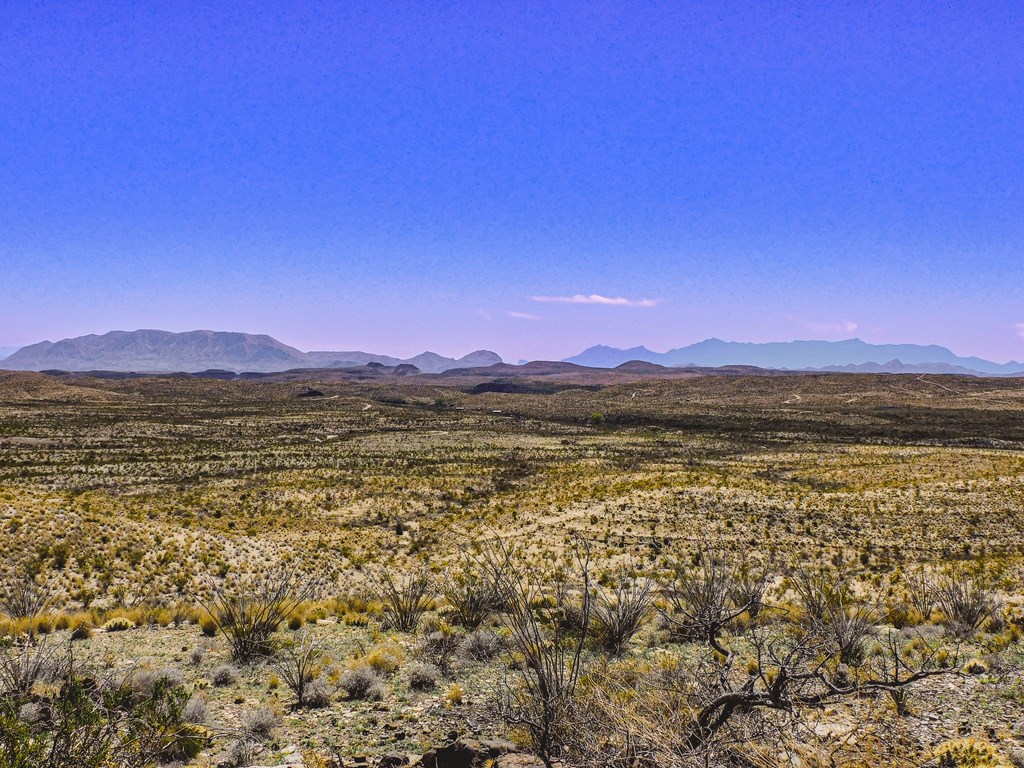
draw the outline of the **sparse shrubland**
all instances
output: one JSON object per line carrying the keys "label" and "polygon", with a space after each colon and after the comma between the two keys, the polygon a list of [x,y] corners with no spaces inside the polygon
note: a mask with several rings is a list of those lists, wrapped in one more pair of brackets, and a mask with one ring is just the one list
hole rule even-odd
{"label": "sparse shrubland", "polygon": [[[1024,740],[1018,714],[1024,703],[1024,513],[1024,384],[966,379],[955,396],[914,377],[700,377],[528,394],[468,393],[451,384],[318,384],[325,398],[295,398],[289,385],[156,379],[53,382],[61,396],[0,398],[0,766],[144,766],[164,762],[277,764],[285,744],[301,745],[307,761],[423,750],[450,735],[514,739],[549,763],[572,766],[817,766],[1009,764]],[[783,404],[797,382],[803,388],[800,408]]]}

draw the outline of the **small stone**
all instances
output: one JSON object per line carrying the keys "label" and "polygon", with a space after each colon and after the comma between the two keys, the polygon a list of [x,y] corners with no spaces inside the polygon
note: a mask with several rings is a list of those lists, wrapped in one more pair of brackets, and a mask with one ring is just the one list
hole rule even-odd
{"label": "small stone", "polygon": [[531,755],[516,753],[503,754],[498,758],[495,764],[495,768],[544,768],[544,762],[538,757]]}

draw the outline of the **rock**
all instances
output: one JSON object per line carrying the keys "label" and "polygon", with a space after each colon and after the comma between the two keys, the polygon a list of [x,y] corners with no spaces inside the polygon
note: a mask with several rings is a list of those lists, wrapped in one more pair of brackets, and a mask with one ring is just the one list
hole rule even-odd
{"label": "rock", "polygon": [[292,768],[296,768],[301,765],[303,761],[301,753],[296,745],[290,745],[281,750],[284,764]]}
{"label": "rock", "polygon": [[477,757],[476,753],[468,748],[459,741],[446,746],[430,749],[421,757],[420,764],[424,768],[472,768],[473,764]]}
{"label": "rock", "polygon": [[431,749],[426,752],[420,760],[420,765],[424,768],[473,768],[484,764],[486,760],[491,760],[514,752],[516,748],[512,743],[500,740],[486,741],[480,741],[472,739],[461,739],[444,746]]}
{"label": "rock", "polygon": [[376,764],[377,768],[402,768],[409,765],[410,761],[409,757],[403,754],[395,753],[391,753],[381,757]]}
{"label": "rock", "polygon": [[497,757],[501,755],[518,752],[518,747],[513,743],[505,740],[496,739],[480,742],[481,748],[486,750],[491,758]]}

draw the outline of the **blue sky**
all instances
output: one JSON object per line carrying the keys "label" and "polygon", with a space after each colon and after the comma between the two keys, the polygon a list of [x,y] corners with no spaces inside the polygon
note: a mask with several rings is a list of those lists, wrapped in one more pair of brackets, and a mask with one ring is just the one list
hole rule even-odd
{"label": "blue sky", "polygon": [[0,347],[108,330],[146,327],[262,331],[304,349],[361,349],[407,356],[427,349],[458,355],[483,346],[510,358],[562,358],[594,343],[667,349],[711,337],[755,341],[859,336],[867,341],[937,343],[997,360],[1024,359],[1024,45],[1024,17],[1019,3],[264,3],[35,3],[0,0]]}

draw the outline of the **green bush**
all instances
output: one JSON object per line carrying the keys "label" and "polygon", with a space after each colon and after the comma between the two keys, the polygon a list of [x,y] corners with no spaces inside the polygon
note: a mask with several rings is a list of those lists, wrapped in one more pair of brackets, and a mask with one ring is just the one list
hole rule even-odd
{"label": "green bush", "polygon": [[19,717],[27,698],[7,695],[0,700],[0,768],[103,768],[114,765],[127,765],[144,768],[173,761],[191,760],[210,744],[209,733],[203,726],[184,722],[183,713],[190,696],[188,691],[163,679],[157,680],[149,694],[143,695],[127,684],[110,688],[99,686],[92,680],[69,673],[47,707],[39,709],[39,716],[29,720]]}

